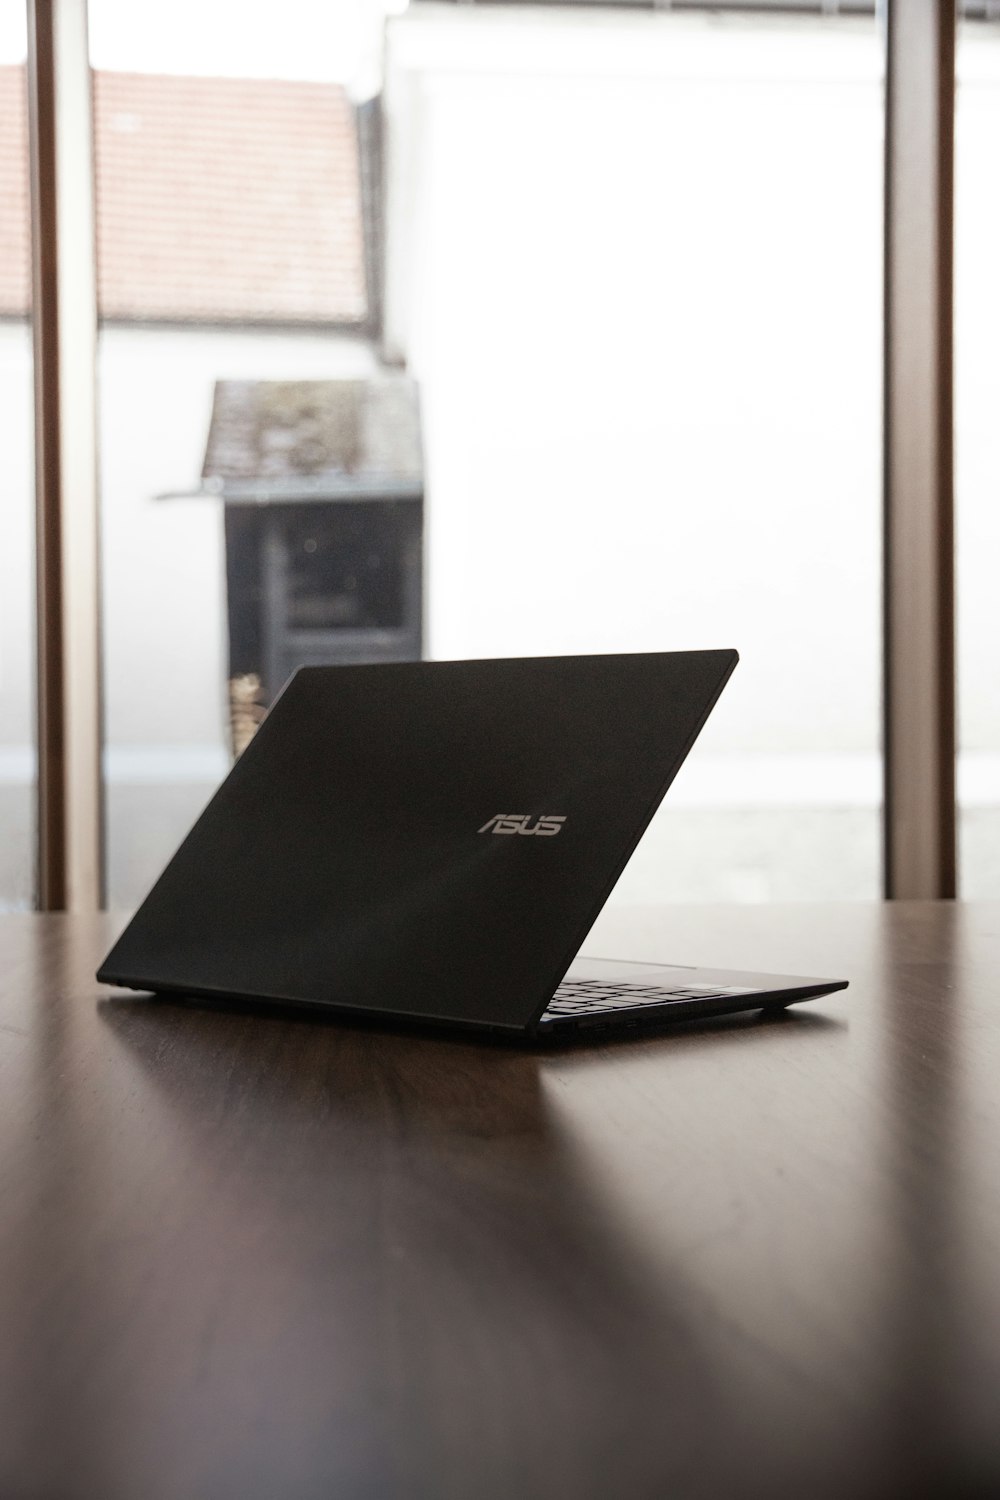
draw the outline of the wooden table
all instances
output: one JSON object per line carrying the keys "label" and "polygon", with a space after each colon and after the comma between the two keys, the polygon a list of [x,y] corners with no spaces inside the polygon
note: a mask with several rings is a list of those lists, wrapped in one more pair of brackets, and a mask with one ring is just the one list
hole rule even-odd
{"label": "wooden table", "polygon": [[781,1497],[910,1500],[1000,1495],[1000,906],[850,905],[609,912],[588,951],[845,975],[852,988],[773,1021],[735,1017],[649,1040],[536,1052],[275,1014],[226,1013],[102,991],[91,977],[116,922],[54,917],[0,919],[0,1495],[5,1500],[396,1500],[591,1500]]}

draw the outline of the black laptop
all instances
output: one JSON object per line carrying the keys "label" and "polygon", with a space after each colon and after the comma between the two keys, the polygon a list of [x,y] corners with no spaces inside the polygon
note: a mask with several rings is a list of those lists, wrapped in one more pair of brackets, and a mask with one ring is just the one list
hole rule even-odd
{"label": "black laptop", "polygon": [[102,982],[144,991],[322,1007],[348,1016],[442,1024],[529,1038],[579,1031],[661,1027],[665,1022],[762,1007],[779,1007],[846,987],[844,981],[577,958],[579,949],[736,665],[735,650],[321,667],[298,670],[97,973]]}

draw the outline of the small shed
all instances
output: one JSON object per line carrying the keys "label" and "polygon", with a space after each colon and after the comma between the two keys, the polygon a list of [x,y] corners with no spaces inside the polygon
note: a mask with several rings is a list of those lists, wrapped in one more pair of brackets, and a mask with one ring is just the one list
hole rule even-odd
{"label": "small shed", "polygon": [[234,708],[253,678],[252,702],[266,708],[291,672],[300,665],[420,659],[422,644],[423,467],[417,387],[408,376],[388,372],[368,379],[285,381],[217,381],[201,491],[222,498],[225,508],[230,684]]}

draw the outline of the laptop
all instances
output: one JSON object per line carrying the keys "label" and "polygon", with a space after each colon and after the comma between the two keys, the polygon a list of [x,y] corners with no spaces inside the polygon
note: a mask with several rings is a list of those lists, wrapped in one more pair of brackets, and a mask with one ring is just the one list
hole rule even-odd
{"label": "laptop", "polygon": [[132,989],[218,1000],[303,1005],[358,1019],[434,1024],[527,1039],[651,1029],[679,1020],[790,1004],[846,987],[846,981],[577,957],[585,938],[715,704],[738,659],[732,649],[693,652],[311,667],[296,672],[97,972],[101,982]]}

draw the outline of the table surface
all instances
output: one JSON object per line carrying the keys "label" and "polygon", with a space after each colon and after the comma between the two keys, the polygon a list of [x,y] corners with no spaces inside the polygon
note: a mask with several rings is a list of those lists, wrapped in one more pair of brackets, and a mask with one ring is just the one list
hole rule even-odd
{"label": "table surface", "polygon": [[611,910],[599,922],[587,952],[845,976],[851,988],[773,1019],[735,1016],[646,1039],[534,1052],[429,1034],[376,1031],[298,1015],[209,1009],[103,990],[91,976],[118,923],[112,918],[10,916],[0,920],[0,1489],[3,1500],[285,1500],[702,1497],[988,1497],[1000,1490],[1000,905],[905,904]]}

